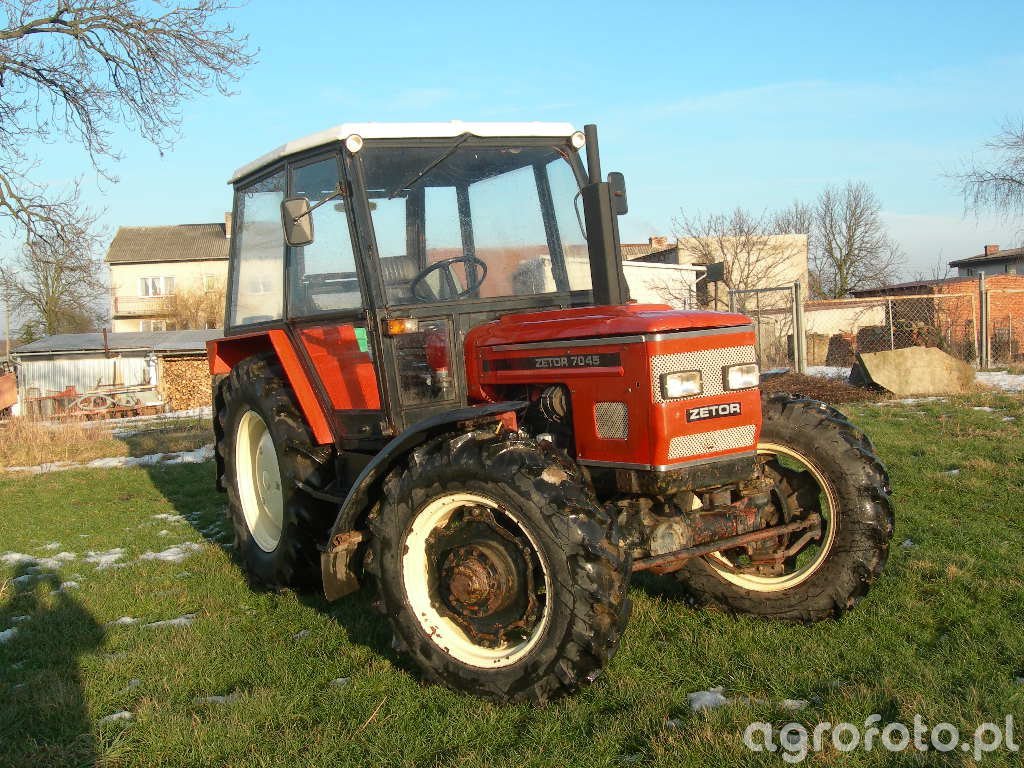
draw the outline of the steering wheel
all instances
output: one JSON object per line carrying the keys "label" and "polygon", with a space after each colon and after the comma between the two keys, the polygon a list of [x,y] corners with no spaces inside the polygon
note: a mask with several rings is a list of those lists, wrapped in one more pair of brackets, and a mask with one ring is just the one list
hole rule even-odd
{"label": "steering wheel", "polygon": [[[462,255],[437,262],[432,264],[418,273],[413,279],[410,285],[410,289],[414,297],[424,302],[466,298],[476,291],[487,276],[487,264],[476,256]],[[441,293],[449,295],[436,296],[434,290],[423,281],[434,271],[441,271],[443,283],[441,287]],[[465,264],[468,286],[460,291],[458,282],[452,271],[452,266],[459,263]],[[475,269],[470,269],[471,264]]]}

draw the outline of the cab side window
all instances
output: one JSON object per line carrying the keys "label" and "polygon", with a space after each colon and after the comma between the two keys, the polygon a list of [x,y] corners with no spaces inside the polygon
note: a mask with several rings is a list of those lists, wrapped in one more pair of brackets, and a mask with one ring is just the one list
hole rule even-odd
{"label": "cab side window", "polygon": [[236,192],[234,241],[235,255],[233,265],[231,307],[229,322],[232,326],[282,319],[283,315],[284,242],[281,222],[280,205],[284,197],[285,177],[282,171],[243,187]]}
{"label": "cab side window", "polygon": [[[310,214],[313,218],[314,242],[304,247],[290,248],[288,262],[290,294],[289,311],[290,316],[306,316],[363,307],[347,215],[347,200],[336,196],[319,207]],[[338,159],[334,156],[291,169],[291,196],[305,196],[313,206],[336,193],[339,187]]]}

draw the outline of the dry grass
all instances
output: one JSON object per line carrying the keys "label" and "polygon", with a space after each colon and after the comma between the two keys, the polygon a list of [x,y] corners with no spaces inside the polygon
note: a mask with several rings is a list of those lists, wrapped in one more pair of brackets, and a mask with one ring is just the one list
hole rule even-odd
{"label": "dry grass", "polygon": [[85,462],[100,458],[123,456],[138,456],[161,452],[191,450],[213,441],[210,422],[201,418],[132,427],[131,431],[116,431],[114,427],[95,422],[74,422],[58,423],[15,418],[0,422],[0,467],[29,466],[60,461]]}

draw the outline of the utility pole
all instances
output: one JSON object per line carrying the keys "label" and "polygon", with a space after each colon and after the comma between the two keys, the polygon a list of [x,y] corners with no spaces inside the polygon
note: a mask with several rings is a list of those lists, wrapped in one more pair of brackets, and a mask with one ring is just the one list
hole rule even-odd
{"label": "utility pole", "polygon": [[5,294],[4,299],[5,322],[4,337],[5,343],[4,360],[9,364],[11,361],[11,356],[10,352],[11,346],[11,339],[10,306],[9,297]]}

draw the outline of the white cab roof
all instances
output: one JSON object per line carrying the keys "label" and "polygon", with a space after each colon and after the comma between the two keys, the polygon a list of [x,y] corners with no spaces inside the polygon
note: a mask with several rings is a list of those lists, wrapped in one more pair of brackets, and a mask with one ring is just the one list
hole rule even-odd
{"label": "white cab roof", "polygon": [[571,123],[539,122],[466,122],[455,120],[450,122],[364,123],[345,123],[284,144],[236,170],[228,183],[233,183],[255,171],[284,157],[337,141],[343,141],[355,133],[365,139],[416,138],[435,138],[456,137],[467,133],[481,137],[561,137],[568,138],[576,131]]}

